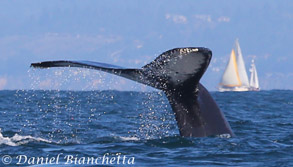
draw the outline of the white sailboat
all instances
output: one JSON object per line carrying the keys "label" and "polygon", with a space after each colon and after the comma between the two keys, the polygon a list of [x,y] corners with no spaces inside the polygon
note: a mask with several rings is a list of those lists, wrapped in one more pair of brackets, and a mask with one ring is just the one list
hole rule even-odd
{"label": "white sailboat", "polygon": [[259,90],[258,80],[256,70],[254,63],[253,64],[253,80],[249,80],[251,81],[249,83],[248,76],[246,70],[244,61],[242,55],[241,49],[239,44],[238,39],[236,39],[235,46],[235,51],[233,48],[230,55],[230,59],[225,70],[220,83],[219,86],[219,91],[223,92],[224,91],[244,91]]}
{"label": "white sailboat", "polygon": [[258,77],[256,68],[254,62],[254,60],[252,60],[252,62],[250,70],[251,74],[250,79],[250,90],[253,91],[258,91],[260,90],[259,85]]}

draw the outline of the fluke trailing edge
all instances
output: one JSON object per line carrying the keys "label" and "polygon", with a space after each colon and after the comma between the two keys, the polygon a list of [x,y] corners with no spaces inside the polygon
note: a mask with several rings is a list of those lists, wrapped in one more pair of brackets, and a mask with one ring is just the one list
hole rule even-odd
{"label": "fluke trailing edge", "polygon": [[212,56],[212,52],[209,49],[201,47],[190,47],[188,48],[176,48],[165,52],[158,56],[155,60],[139,69],[131,69],[102,63],[87,61],[49,61],[37,63],[32,63],[31,66],[37,68],[62,67],[73,67],[88,68],[102,71],[120,76],[161,90],[165,93],[174,112],[181,136],[188,137],[201,137],[215,135],[228,134],[233,137],[233,133],[228,122],[226,121],[225,117],[205,87],[198,82],[206,70],[210,62]]}

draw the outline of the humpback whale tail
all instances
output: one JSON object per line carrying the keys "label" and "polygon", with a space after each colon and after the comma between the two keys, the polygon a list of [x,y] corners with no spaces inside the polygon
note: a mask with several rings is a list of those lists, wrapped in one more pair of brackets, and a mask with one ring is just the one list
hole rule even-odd
{"label": "humpback whale tail", "polygon": [[212,56],[212,52],[209,49],[201,47],[191,47],[187,48],[176,48],[165,52],[158,56],[155,60],[139,69],[133,69],[125,68],[108,64],[88,61],[48,61],[37,63],[32,63],[31,66],[35,68],[64,67],[73,67],[88,68],[102,71],[124,77],[126,78],[161,90],[165,93],[174,112],[179,129],[180,135],[186,137],[201,137],[215,135],[228,134],[233,136],[233,133],[228,122],[226,121],[225,117],[205,87],[199,83],[200,79],[206,70],[210,62]]}

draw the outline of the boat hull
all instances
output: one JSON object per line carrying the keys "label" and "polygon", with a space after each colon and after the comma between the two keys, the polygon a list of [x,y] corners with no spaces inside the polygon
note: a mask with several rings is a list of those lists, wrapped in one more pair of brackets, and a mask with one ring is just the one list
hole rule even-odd
{"label": "boat hull", "polygon": [[219,91],[222,92],[232,91],[239,92],[249,91],[251,90],[247,87],[219,87]]}
{"label": "boat hull", "polygon": [[260,91],[260,88],[250,88],[249,92],[250,91]]}
{"label": "boat hull", "polygon": [[218,88],[219,92],[231,92],[229,91],[238,92],[253,91],[260,91],[260,89],[258,88],[244,87],[220,87]]}

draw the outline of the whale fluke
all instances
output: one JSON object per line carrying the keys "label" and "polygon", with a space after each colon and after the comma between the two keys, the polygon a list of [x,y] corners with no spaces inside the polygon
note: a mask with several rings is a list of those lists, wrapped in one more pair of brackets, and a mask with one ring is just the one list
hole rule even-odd
{"label": "whale fluke", "polygon": [[37,63],[32,63],[30,67],[38,68],[61,67],[76,67],[94,69],[117,75],[161,90],[165,93],[174,112],[179,129],[180,135],[186,137],[201,137],[215,135],[228,134],[233,137],[233,133],[228,122],[226,121],[225,117],[209,93],[203,85],[199,83],[200,79],[206,70],[210,62],[212,56],[212,52],[209,49],[201,47],[191,47],[187,48],[176,48],[165,52],[158,56],[155,60],[139,69],[135,69],[125,68],[113,65],[102,63],[87,61],[48,61]]}

